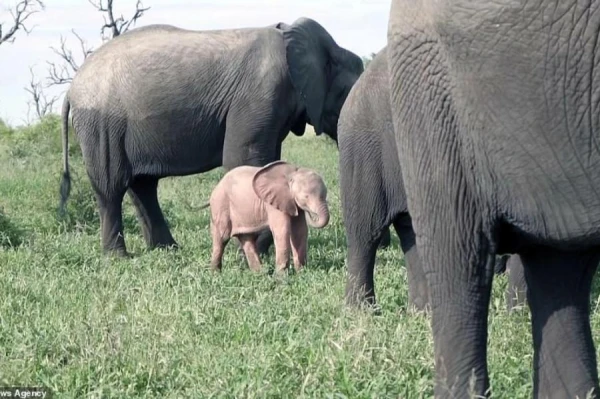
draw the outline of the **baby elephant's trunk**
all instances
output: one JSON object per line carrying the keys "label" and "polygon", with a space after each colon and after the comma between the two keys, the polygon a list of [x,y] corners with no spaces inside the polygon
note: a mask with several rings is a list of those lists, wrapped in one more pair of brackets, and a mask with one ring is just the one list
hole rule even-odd
{"label": "baby elephant's trunk", "polygon": [[308,223],[311,227],[318,228],[318,229],[323,228],[328,224],[330,215],[329,214],[329,210],[326,202],[322,202],[319,206],[316,212],[312,212],[312,210],[308,212],[309,214],[307,219]]}

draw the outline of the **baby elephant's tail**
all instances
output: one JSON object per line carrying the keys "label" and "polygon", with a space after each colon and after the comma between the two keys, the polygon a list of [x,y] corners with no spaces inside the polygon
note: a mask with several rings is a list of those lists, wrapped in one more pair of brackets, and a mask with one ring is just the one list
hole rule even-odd
{"label": "baby elephant's tail", "polygon": [[185,204],[186,208],[190,209],[188,210],[197,211],[202,210],[206,208],[210,207],[210,202],[205,204],[204,204],[198,207],[191,206],[189,203]]}

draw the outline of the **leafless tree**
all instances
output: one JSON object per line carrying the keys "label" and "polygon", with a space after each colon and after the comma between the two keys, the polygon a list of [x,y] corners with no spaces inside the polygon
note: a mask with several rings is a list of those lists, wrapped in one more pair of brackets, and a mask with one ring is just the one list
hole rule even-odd
{"label": "leafless tree", "polygon": [[61,85],[70,83],[74,74],[78,71],[81,64],[93,51],[93,48],[88,47],[84,39],[73,30],[72,31],[73,35],[76,37],[79,43],[79,48],[82,58],[81,62],[78,62],[72,50],[67,46],[65,38],[61,35],[61,44],[59,48],[51,47],[52,51],[61,58],[62,63],[57,65],[56,63],[47,61],[48,67],[48,86]]}
{"label": "leafless tree", "polygon": [[[51,112],[59,96],[48,98],[44,93],[44,88],[63,85],[71,83],[73,78],[86,58],[95,50],[74,30],[70,30],[78,42],[77,50],[73,51],[68,45],[65,37],[61,36],[59,47],[51,47],[52,51],[61,59],[58,63],[47,61],[48,67],[47,83],[44,87],[40,82],[35,82],[33,71],[30,67],[32,77],[29,86],[24,89],[32,95],[29,104],[28,119],[30,119],[31,110],[35,111],[35,115],[39,118]],[[113,8],[114,0],[88,0],[97,10],[103,13],[104,23],[100,30],[103,43],[129,30],[144,13],[151,7],[143,7],[141,0],[137,0],[135,11],[130,19],[125,19],[123,15],[116,17]]]}
{"label": "leafless tree", "polygon": [[12,23],[9,25],[5,23],[0,23],[0,45],[4,43],[13,43],[15,39],[15,34],[20,30],[22,30],[29,34],[33,28],[27,28],[25,21],[32,15],[46,8],[44,4],[41,0],[22,0],[16,4],[15,8],[10,10],[10,13],[12,17]]}
{"label": "leafless tree", "polygon": [[[50,47],[61,59],[61,64],[58,65],[53,62],[48,62],[49,66],[48,86],[61,85],[70,83],[73,77],[78,70],[82,62],[93,52],[93,48],[89,47],[83,39],[72,29],[73,35],[78,39],[80,56],[76,56],[66,43],[66,39],[61,36],[61,44],[59,48]],[[135,11],[130,19],[126,19],[121,15],[115,18],[113,7],[113,0],[88,0],[97,10],[103,13],[104,23],[100,31],[103,41],[107,41],[129,30],[136,22],[150,7],[144,8],[141,0],[137,1]],[[81,62],[76,60],[81,58]]]}
{"label": "leafless tree", "polygon": [[[114,17],[113,6],[113,0],[106,0],[106,6],[103,0],[93,1],[95,0],[87,0],[101,12],[105,13],[104,18],[105,23],[101,30],[103,41],[109,40],[129,30],[130,27],[135,24],[137,20],[143,16],[144,12],[150,9],[150,7],[144,8],[141,0],[137,0],[135,12],[132,17],[127,20],[121,15],[116,18]],[[108,29],[110,33],[105,33]]]}
{"label": "leafless tree", "polygon": [[35,116],[39,119],[52,112],[55,103],[58,99],[58,96],[54,96],[49,99],[44,92],[41,84],[39,81],[35,81],[35,75],[31,66],[30,71],[31,78],[28,86],[24,88],[31,96],[31,100],[28,101],[27,123],[31,123],[31,115],[32,109],[35,113]]}

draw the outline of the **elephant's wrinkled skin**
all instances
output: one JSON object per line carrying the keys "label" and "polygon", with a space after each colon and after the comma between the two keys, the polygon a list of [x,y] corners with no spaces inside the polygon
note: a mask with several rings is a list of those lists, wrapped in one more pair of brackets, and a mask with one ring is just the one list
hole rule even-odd
{"label": "elephant's wrinkled skin", "polygon": [[261,263],[256,246],[256,239],[261,230],[270,229],[274,235],[276,256],[276,272],[287,270],[291,246],[294,266],[298,272],[306,263],[308,243],[308,234],[307,223],[316,228],[323,228],[329,223],[329,210],[327,202],[327,189],[321,177],[313,170],[295,166],[283,161],[276,161],[263,167],[243,166],[237,167],[228,172],[215,187],[210,197],[211,217],[211,232],[213,243],[211,266],[214,270],[221,270],[223,250],[232,236],[239,240],[251,269],[260,272]]}
{"label": "elephant's wrinkled skin", "polygon": [[590,290],[600,257],[600,172],[600,51],[597,46],[600,23],[600,3],[575,0],[500,1],[421,1],[393,0],[389,19],[388,44],[392,112],[401,169],[418,249],[427,278],[432,311],[437,397],[469,397],[469,393],[487,396],[489,381],[487,366],[487,319],[496,253],[518,253],[523,264],[527,290],[527,302],[531,311],[534,354],[534,398],[583,398],[592,390],[598,395],[598,378],[596,354],[590,328]]}
{"label": "elephant's wrinkled skin", "polygon": [[209,31],[190,31],[166,25],[152,25],[132,30],[105,44],[88,57],[74,78],[63,107],[64,172],[61,190],[63,207],[70,186],[66,148],[68,117],[70,111],[100,210],[103,248],[107,251],[126,254],[121,211],[123,197],[128,190],[137,209],[147,244],[150,248],[176,246],[158,203],[157,188],[159,179],[166,176],[179,176],[205,172],[222,165],[226,170],[242,165],[261,166],[281,158],[281,142],[291,131],[302,136],[306,123],[312,124],[317,134],[324,132],[335,139],[339,112],[350,89],[363,70],[363,64],[358,56],[338,46],[323,27],[311,19],[300,18],[291,25],[280,23],[268,27]]}
{"label": "elephant's wrinkled skin", "polygon": [[[401,175],[390,107],[388,61],[385,47],[376,56],[352,88],[341,111],[338,126],[340,192],[348,249],[347,257],[348,277],[346,288],[346,301],[350,304],[374,304],[376,300],[373,275],[377,248],[383,235],[388,232],[389,226],[393,225],[399,237],[406,264],[409,290],[409,304],[419,310],[424,309],[428,303],[427,283],[415,243],[415,236],[407,206],[403,183],[397,178]],[[507,302],[510,310],[520,303],[509,294],[523,291],[524,281],[510,280],[521,284],[517,286],[510,286],[507,292]],[[498,256],[495,273],[500,274],[506,270],[507,259]],[[514,268],[520,266],[518,257],[514,256],[509,263]]]}
{"label": "elephant's wrinkled skin", "polygon": [[423,309],[428,302],[426,281],[414,243],[414,235],[410,218],[408,214],[404,191],[400,177],[400,169],[393,130],[389,98],[387,63],[384,48],[374,59],[352,88],[341,111],[338,126],[340,193],[347,244],[348,279],[346,289],[347,302],[375,304],[375,295],[373,274],[377,249],[383,235],[393,223],[406,260],[409,288],[409,303],[418,309]]}

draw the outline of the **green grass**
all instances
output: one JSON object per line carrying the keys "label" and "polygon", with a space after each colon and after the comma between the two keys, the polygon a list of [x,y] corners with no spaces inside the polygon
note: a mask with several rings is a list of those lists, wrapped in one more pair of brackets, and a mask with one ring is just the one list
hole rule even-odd
{"label": "green grass", "polygon": [[[0,131],[0,385],[42,385],[52,388],[60,398],[184,398],[419,398],[432,396],[433,350],[428,316],[407,311],[406,272],[395,235],[392,247],[380,252],[376,268],[376,282],[382,313],[378,316],[343,307],[345,276],[345,237],[340,213],[336,147],[329,139],[308,134],[300,139],[292,135],[284,143],[283,159],[319,170],[328,185],[332,216],[328,228],[309,231],[309,263],[304,273],[279,280],[266,273],[251,274],[231,243],[227,250],[221,275],[210,272],[209,210],[192,210],[206,201],[223,172],[219,169],[203,175],[164,179],[159,186],[160,201],[181,249],[175,252],[146,251],[130,200],[125,201],[126,243],[136,257],[129,260],[111,259],[101,255],[98,219],[93,196],[77,143],[71,140],[71,164],[75,174],[66,222],[57,217],[58,191],[61,168],[59,123],[53,117],[32,128]],[[531,398],[532,352],[528,312],[507,315],[504,302],[505,276],[495,279],[490,317],[489,363],[492,388],[497,398]],[[595,297],[592,302],[594,335],[597,341],[599,318]],[[268,258],[266,268],[272,267],[273,259]]]}

